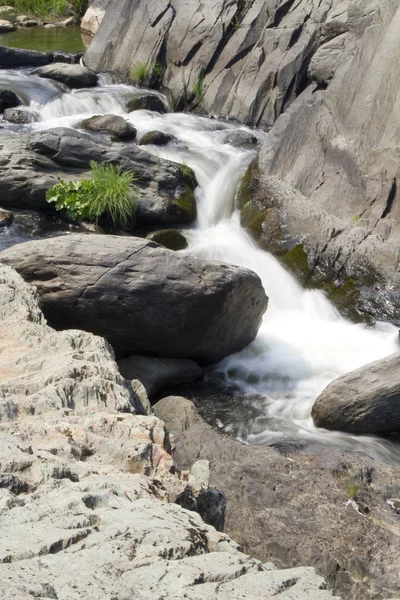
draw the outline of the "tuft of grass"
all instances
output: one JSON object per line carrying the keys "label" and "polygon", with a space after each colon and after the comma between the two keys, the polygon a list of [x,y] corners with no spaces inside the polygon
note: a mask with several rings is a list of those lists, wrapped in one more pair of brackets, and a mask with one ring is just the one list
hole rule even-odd
{"label": "tuft of grass", "polygon": [[92,179],[66,182],[62,180],[46,192],[46,201],[55,204],[56,210],[65,212],[71,219],[80,221],[85,220],[98,223],[101,218],[108,218],[114,226],[127,226],[133,221],[139,198],[138,188],[133,184],[136,180],[134,173],[130,171],[123,171],[121,165],[100,165],[92,160],[90,164],[92,172]]}
{"label": "tuft of grass", "polygon": [[141,87],[148,85],[150,85],[150,80],[154,77],[158,78],[162,78],[164,74],[164,68],[160,63],[156,63],[153,67],[145,63],[138,63],[131,68],[129,75],[129,79],[132,84]]}
{"label": "tuft of grass", "polygon": [[196,101],[198,105],[202,102],[204,95],[204,73],[201,71],[199,74],[195,84],[193,88],[193,93],[195,97]]}
{"label": "tuft of grass", "polygon": [[357,483],[354,478],[350,478],[347,485],[346,492],[350,499],[354,499],[359,494],[360,490],[360,489]]}

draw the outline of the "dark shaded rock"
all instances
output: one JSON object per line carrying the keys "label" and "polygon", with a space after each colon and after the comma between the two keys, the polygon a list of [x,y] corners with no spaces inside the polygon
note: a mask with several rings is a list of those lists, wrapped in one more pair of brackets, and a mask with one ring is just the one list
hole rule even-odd
{"label": "dark shaded rock", "polygon": [[226,506],[226,499],[225,495],[222,491],[215,489],[203,490],[198,496],[197,499],[198,512],[206,523],[215,527],[219,532],[224,530]]}
{"label": "dark shaded rock", "polygon": [[161,113],[166,113],[167,111],[164,103],[158,95],[145,92],[139,92],[132,97],[127,99],[125,105],[125,110],[128,112],[132,112],[138,110],[148,110]]}
{"label": "dark shaded rock", "polygon": [[12,474],[6,473],[0,473],[0,489],[7,489],[14,494],[17,495],[28,492],[29,490],[29,485],[27,482],[20,479],[16,476]]}
{"label": "dark shaded rock", "polygon": [[336,430],[362,434],[375,433],[400,433],[400,352],[393,355],[360,368],[337,379],[327,386],[314,403],[312,414],[315,424],[320,427]]}
{"label": "dark shaded rock", "polygon": [[163,230],[158,230],[151,233],[147,235],[147,239],[155,242],[168,249],[177,251],[182,250],[188,247],[188,244],[186,239],[182,233],[175,229],[167,229]]}
{"label": "dark shaded rock", "polygon": [[37,287],[41,307],[50,324],[58,329],[80,328],[105,337],[113,346],[119,357],[135,354],[193,359],[206,362],[213,362],[241,349],[254,339],[267,306],[267,300],[259,277],[251,271],[221,263],[193,259],[165,249],[151,242],[135,238],[95,235],[73,235],[17,245],[0,253],[0,261],[13,266],[25,280]]}
{"label": "dark shaded rock", "polygon": [[231,145],[235,147],[254,148],[260,143],[260,140],[254,135],[247,131],[242,131],[229,131],[221,135],[221,139],[222,143]]}
{"label": "dark shaded rock", "polygon": [[4,211],[0,209],[0,228],[9,226],[13,223],[14,217],[13,213],[6,211]]}
{"label": "dark shaded rock", "polygon": [[190,486],[186,486],[185,490],[176,497],[175,503],[187,510],[195,512],[199,512],[198,508],[197,499],[193,491]]}
{"label": "dark shaded rock", "polygon": [[33,50],[29,50],[0,46],[0,67],[3,68],[24,67],[29,66],[40,66],[49,64],[58,61],[62,63],[65,59],[61,53],[55,53],[51,52],[47,53]]}
{"label": "dark shaded rock", "polygon": [[82,88],[93,87],[97,85],[98,79],[98,75],[89,69],[78,64],[72,65],[61,63],[56,64],[47,65],[34,71],[33,74],[40,77],[52,79],[66,85],[71,88]]}
{"label": "dark shaded rock", "polygon": [[195,204],[193,189],[196,183],[192,178],[183,176],[180,165],[152,156],[132,143],[128,145],[98,139],[69,128],[61,128],[17,136],[11,135],[2,137],[3,144],[0,148],[0,201],[3,207],[42,210],[53,210],[45,199],[46,191],[61,179],[77,179],[90,177],[90,162],[94,160],[102,164],[121,164],[123,168],[132,171],[137,179],[136,184],[140,191],[140,209],[147,224],[152,225],[188,222],[195,217]]}
{"label": "dark shaded rock", "polygon": [[[271,448],[247,445],[220,434],[202,420],[193,404],[184,398],[170,397],[162,400],[153,407],[156,415],[164,421],[167,428],[175,437],[177,466],[188,470],[197,460],[209,460],[211,473],[211,485],[223,490],[227,500],[225,532],[232,536],[248,552],[264,561],[271,561],[281,568],[304,565],[311,565],[327,579],[328,585],[334,593],[347,599],[362,600],[373,600],[396,597],[400,582],[400,522],[396,513],[387,501],[399,497],[400,470],[358,453],[341,452],[333,447],[316,444],[297,449],[293,447],[287,457]],[[370,512],[358,513],[358,507],[367,506]]]}
{"label": "dark shaded rock", "polygon": [[10,90],[0,90],[0,113],[4,113],[5,109],[13,108],[21,105],[22,104],[18,97],[15,93]]}
{"label": "dark shaded rock", "polygon": [[89,131],[109,134],[114,138],[124,141],[133,141],[136,137],[137,132],[135,128],[122,117],[120,116],[109,114],[111,115],[98,116],[94,116],[83,121],[78,127]]}
{"label": "dark shaded rock", "polygon": [[11,108],[7,108],[4,112],[3,118],[6,121],[17,124],[30,124],[39,120],[39,115],[33,111],[21,109]]}
{"label": "dark shaded rock", "polygon": [[163,146],[168,144],[176,138],[172,135],[164,133],[160,131],[150,131],[143,135],[139,142],[139,145],[150,145],[150,144],[159,146]]}
{"label": "dark shaded rock", "polygon": [[153,400],[163,389],[174,386],[192,382],[199,379],[203,376],[203,369],[196,363],[190,360],[170,358],[154,358],[142,356],[131,356],[131,357],[120,360],[118,364],[119,369],[124,378],[130,380],[138,379],[144,386],[150,400]]}

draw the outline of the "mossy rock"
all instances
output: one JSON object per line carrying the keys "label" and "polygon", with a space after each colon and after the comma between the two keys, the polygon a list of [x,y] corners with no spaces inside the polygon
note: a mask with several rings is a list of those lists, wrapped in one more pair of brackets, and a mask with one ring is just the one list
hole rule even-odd
{"label": "mossy rock", "polygon": [[13,213],[6,211],[4,211],[0,210],[0,228],[6,227],[10,226],[13,222],[14,221],[14,217]]}
{"label": "mossy rock", "polygon": [[186,239],[182,233],[175,229],[166,229],[152,232],[146,237],[149,239],[168,249],[176,251],[182,250],[188,247],[188,244]]}
{"label": "mossy rock", "polygon": [[139,145],[149,145],[164,146],[170,143],[175,140],[176,140],[175,136],[168,134],[156,130],[154,131],[150,131],[143,135],[139,142]]}
{"label": "mossy rock", "polygon": [[184,185],[181,192],[177,198],[175,198],[171,201],[171,205],[174,211],[179,214],[181,218],[178,220],[182,223],[187,224],[191,223],[196,219],[197,213],[196,201],[193,189],[188,185]]}
{"label": "mossy rock", "polygon": [[310,279],[312,274],[308,261],[307,254],[302,244],[298,244],[282,256],[282,264],[305,286]]}

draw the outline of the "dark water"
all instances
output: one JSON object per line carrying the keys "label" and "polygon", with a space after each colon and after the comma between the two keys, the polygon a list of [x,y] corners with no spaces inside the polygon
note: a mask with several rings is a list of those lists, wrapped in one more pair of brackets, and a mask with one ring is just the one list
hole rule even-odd
{"label": "dark water", "polygon": [[52,29],[45,29],[41,27],[35,28],[19,29],[10,33],[0,35],[0,45],[17,48],[35,50],[47,52],[54,51],[73,53],[84,51],[86,47],[79,27],[71,28],[60,27]]}

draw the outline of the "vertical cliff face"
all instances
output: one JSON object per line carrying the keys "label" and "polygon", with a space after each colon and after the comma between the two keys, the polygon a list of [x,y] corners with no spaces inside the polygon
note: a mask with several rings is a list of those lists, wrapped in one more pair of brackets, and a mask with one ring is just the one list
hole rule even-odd
{"label": "vertical cliff face", "polygon": [[168,88],[177,104],[196,95],[205,109],[233,117],[250,124],[270,127],[277,117],[304,88],[309,61],[319,44],[320,24],[325,22],[332,8],[338,4],[335,0],[246,0],[215,0],[211,3],[194,0],[176,4],[167,0],[143,0],[133,3],[128,0],[97,0],[90,10],[105,10],[105,16],[85,57],[85,64],[95,70],[115,70],[128,71],[139,64],[146,64],[151,68],[158,64],[164,69],[163,84]]}

